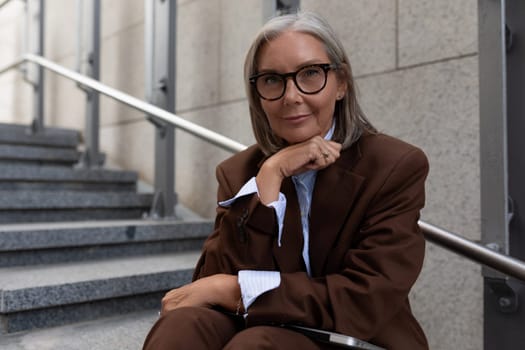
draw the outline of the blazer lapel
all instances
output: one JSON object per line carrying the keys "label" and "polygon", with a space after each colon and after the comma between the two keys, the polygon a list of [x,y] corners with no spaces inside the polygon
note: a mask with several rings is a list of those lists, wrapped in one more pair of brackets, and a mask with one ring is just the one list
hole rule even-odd
{"label": "blazer lapel", "polygon": [[323,271],[326,264],[326,261],[331,249],[336,242],[342,227],[347,220],[355,201],[361,190],[362,185],[364,181],[364,177],[356,174],[351,171],[356,161],[360,158],[359,145],[355,145],[342,153],[340,158],[332,165],[325,169],[318,172],[312,198],[310,217],[309,248],[310,261],[312,269],[312,276],[319,276]]}
{"label": "blazer lapel", "polygon": [[303,238],[301,221],[300,216],[300,209],[294,185],[290,177],[282,182],[281,190],[285,195],[287,199],[287,205],[284,220],[282,239],[282,246],[278,247],[276,242],[273,248],[273,253],[280,272],[289,272],[306,271],[302,256]]}

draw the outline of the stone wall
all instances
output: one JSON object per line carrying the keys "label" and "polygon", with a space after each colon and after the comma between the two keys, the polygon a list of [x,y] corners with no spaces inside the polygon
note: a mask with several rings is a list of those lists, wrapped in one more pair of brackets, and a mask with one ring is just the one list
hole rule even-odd
{"label": "stone wall", "polygon": [[[427,188],[427,203],[422,219],[475,240],[480,240],[478,63],[477,50],[477,0],[302,0],[302,8],[323,14],[339,33],[347,48],[360,92],[360,100],[368,116],[379,129],[417,145],[428,154],[431,166]],[[253,143],[242,79],[242,66],[245,52],[254,34],[263,22],[263,0],[178,0],[177,58],[177,114],[246,144]],[[432,349],[482,349],[482,279],[479,266],[429,243],[423,272],[412,293],[413,307],[428,336]],[[144,6],[141,0],[102,0],[102,82],[140,98],[144,97]],[[151,182],[153,177],[153,128],[142,114],[102,97],[101,102],[101,145],[111,164],[138,171],[144,181]],[[215,165],[230,154],[214,148],[192,136],[176,132],[176,189],[182,202],[202,215],[212,217],[214,213],[216,184],[214,176]],[[75,66],[75,2],[68,0],[49,0],[47,14],[46,57],[71,68]],[[48,74],[46,78],[46,120],[48,124],[83,129],[84,95],[72,82]],[[0,121],[25,123],[30,121],[30,89],[15,72],[0,77]],[[21,5],[14,1],[0,11],[0,66],[9,62],[21,52]]]}
{"label": "stone wall", "polygon": [[[22,83],[22,75],[14,70],[12,70],[0,76],[0,122],[5,122],[9,123],[17,121],[21,123],[30,123],[31,119],[31,106],[28,102],[31,95],[31,89],[29,85]],[[21,15],[23,11],[23,6],[22,2],[13,1],[0,9],[0,69],[15,61],[23,51],[23,40],[21,28],[23,24]]]}

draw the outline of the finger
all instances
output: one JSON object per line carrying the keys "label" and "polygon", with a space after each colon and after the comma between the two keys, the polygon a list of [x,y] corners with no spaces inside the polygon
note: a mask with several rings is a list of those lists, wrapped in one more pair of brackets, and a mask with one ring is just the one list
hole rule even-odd
{"label": "finger", "polygon": [[326,140],[322,138],[318,137],[314,137],[307,142],[311,144],[316,146],[322,151],[323,155],[327,153],[337,153],[339,152],[341,148],[341,144],[330,140]]}
{"label": "finger", "polygon": [[174,289],[165,294],[161,301],[161,314],[174,309],[178,307],[181,303],[187,296],[183,289],[179,288],[180,289]]}
{"label": "finger", "polygon": [[322,158],[322,159],[321,163],[323,163],[322,161],[330,161],[330,159],[333,153],[337,154],[338,152],[337,150],[330,146],[327,142],[323,142],[323,143],[319,145],[319,151]]}
{"label": "finger", "polygon": [[[328,142],[320,137],[315,137],[300,144],[290,146],[280,151],[275,155],[273,156],[280,168],[282,173],[287,177],[309,170],[321,169],[332,163],[338,156],[337,145],[329,146]],[[336,157],[332,155],[336,153]]]}
{"label": "finger", "polygon": [[335,161],[336,158],[329,152],[324,152],[322,155],[323,159],[322,160],[323,165],[326,166],[330,165],[331,164]]}
{"label": "finger", "polygon": [[327,167],[329,165],[334,161],[330,159],[332,158],[330,154],[327,154],[325,158],[324,154],[318,153],[318,155],[308,163],[305,167],[307,170],[320,170]]}
{"label": "finger", "polygon": [[329,165],[334,163],[339,157],[340,156],[339,147],[334,146],[330,145],[326,145],[324,146],[329,146],[320,150],[322,159],[319,160],[319,165],[323,168],[329,166]]}
{"label": "finger", "polygon": [[330,158],[334,161],[339,158],[341,149],[341,145],[337,143],[329,143],[327,144],[326,145],[326,149],[325,153],[329,153]]}
{"label": "finger", "polygon": [[325,145],[333,151],[338,152],[340,152],[342,148],[342,144],[341,144],[337,142],[331,141],[327,141]]}

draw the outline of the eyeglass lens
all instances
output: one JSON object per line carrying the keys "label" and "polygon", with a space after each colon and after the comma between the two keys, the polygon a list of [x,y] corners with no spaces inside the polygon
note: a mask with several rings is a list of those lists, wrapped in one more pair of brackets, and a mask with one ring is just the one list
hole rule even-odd
{"label": "eyeglass lens", "polygon": [[286,80],[287,76],[291,76],[298,89],[302,92],[308,94],[313,94],[322,90],[326,83],[326,70],[319,66],[308,66],[302,68],[296,72],[287,74],[269,73],[263,74],[258,77],[256,81],[256,88],[261,97],[271,100],[273,99],[277,99],[283,96],[286,88]]}

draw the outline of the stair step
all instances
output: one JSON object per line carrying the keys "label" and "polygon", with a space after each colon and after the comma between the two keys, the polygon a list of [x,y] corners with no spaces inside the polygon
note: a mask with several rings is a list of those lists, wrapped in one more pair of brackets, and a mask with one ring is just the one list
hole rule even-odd
{"label": "stair step", "polygon": [[0,267],[29,265],[34,264],[48,264],[71,261],[80,261],[138,255],[153,254],[201,249],[204,240],[212,231],[214,222],[205,220],[181,221],[129,220],[125,221],[116,221],[20,224],[0,225]]}
{"label": "stair step", "polygon": [[76,169],[64,166],[15,164],[7,165],[0,164],[0,190],[81,190],[104,191],[136,191],[137,173],[130,171],[126,171],[102,169],[84,169],[80,168]]}
{"label": "stair step", "polygon": [[146,310],[122,315],[57,327],[53,328],[13,334],[3,335],[0,339],[0,350],[27,350],[31,349],[52,350],[116,350],[134,350],[141,349],[148,332],[158,318],[157,310]]}
{"label": "stair step", "polygon": [[74,148],[45,147],[37,146],[15,145],[10,145],[0,144],[0,161],[7,165],[22,163],[29,164],[55,164],[72,165],[78,163],[81,153]]}
{"label": "stair step", "polygon": [[152,194],[128,192],[98,192],[64,191],[0,191],[0,223],[28,222],[96,220],[127,219],[135,219],[143,217],[144,213],[148,213],[152,200]]}
{"label": "stair step", "polygon": [[201,252],[197,251],[141,257],[125,258],[85,263],[72,263],[33,267],[22,267],[0,268],[0,333],[11,333],[36,328],[49,327],[123,313],[159,307],[161,296],[168,290],[190,282],[193,269]]}
{"label": "stair step", "polygon": [[[193,217],[187,221],[189,211],[177,213],[177,219],[157,221],[143,219],[149,211],[153,198],[152,193],[137,193],[137,173],[102,169],[84,169],[73,167],[80,161],[81,153],[77,150],[81,134],[72,130],[49,128],[33,135],[29,126],[0,123],[0,338],[5,339],[10,334],[38,328],[45,328],[127,314],[143,310],[159,310],[161,297],[168,290],[190,282],[203,242],[213,228],[213,222]],[[0,349],[4,345],[0,339]],[[112,348],[122,348],[120,344]]]}
{"label": "stair step", "polygon": [[36,145],[52,147],[59,147],[76,148],[80,140],[80,135],[78,131],[59,128],[46,128],[42,131],[38,133],[32,133],[31,128],[25,125],[0,123],[0,143],[7,144],[32,145]]}
{"label": "stair step", "polygon": [[0,210],[27,209],[27,210],[44,209],[61,209],[84,208],[123,208],[144,207],[150,204],[152,195],[144,193],[124,192],[88,192],[66,191],[0,191]]}

